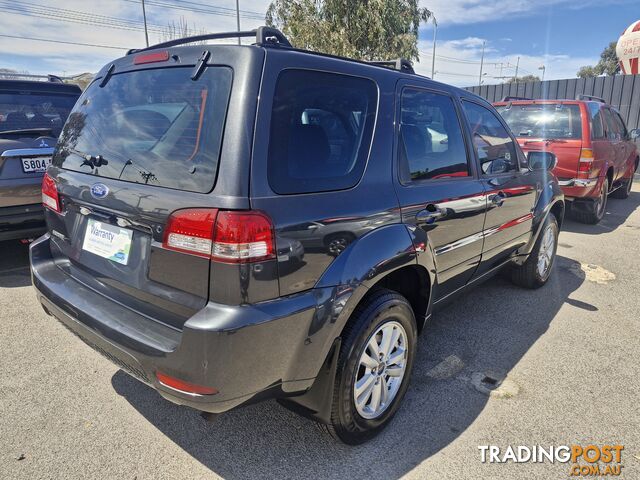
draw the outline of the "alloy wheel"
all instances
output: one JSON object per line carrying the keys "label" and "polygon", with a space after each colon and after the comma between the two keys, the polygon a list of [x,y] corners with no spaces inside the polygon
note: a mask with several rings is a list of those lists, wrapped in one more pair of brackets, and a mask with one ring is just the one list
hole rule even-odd
{"label": "alloy wheel", "polygon": [[353,398],[357,412],[365,419],[377,419],[391,404],[399,391],[405,373],[407,361],[407,335],[403,326],[394,320],[381,325],[369,338],[360,357],[353,389]]}
{"label": "alloy wheel", "polygon": [[542,239],[538,255],[537,269],[540,277],[544,279],[548,274],[553,261],[553,257],[555,248],[555,231],[552,225],[548,225],[545,230]]}

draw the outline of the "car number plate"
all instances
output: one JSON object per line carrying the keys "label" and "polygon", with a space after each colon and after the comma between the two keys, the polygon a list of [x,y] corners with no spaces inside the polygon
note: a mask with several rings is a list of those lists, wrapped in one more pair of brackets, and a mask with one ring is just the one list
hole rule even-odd
{"label": "car number plate", "polygon": [[30,158],[22,158],[21,160],[22,168],[24,173],[44,173],[51,162],[51,157],[32,157]]}
{"label": "car number plate", "polygon": [[115,226],[99,221],[89,218],[85,233],[82,249],[99,256],[121,264],[126,265],[128,261],[133,232],[129,230]]}

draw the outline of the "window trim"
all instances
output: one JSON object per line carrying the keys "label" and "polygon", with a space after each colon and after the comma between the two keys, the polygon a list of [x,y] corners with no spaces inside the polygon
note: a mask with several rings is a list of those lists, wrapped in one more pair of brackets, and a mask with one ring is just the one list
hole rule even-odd
{"label": "window trim", "polygon": [[[413,83],[402,83],[399,80],[399,84],[396,88],[396,118],[394,132],[394,143],[393,156],[395,168],[395,178],[400,186],[406,188],[410,188],[443,183],[452,183],[473,180],[477,180],[477,173],[475,164],[472,160],[469,142],[466,134],[463,113],[458,102],[458,98],[451,93],[443,90],[427,86],[417,85]],[[457,119],[462,137],[466,155],[467,164],[469,175],[464,177],[451,177],[411,180],[407,182],[403,182],[400,171],[400,133],[402,109],[402,99],[404,92],[409,89],[421,91],[447,97],[451,100]]]}
{"label": "window trim", "polygon": [[[586,106],[587,113],[589,117],[589,127],[590,133],[589,137],[591,141],[601,141],[608,140],[607,136],[606,127],[604,119],[604,115],[602,112],[603,108],[598,103],[594,102],[588,102]],[[600,137],[596,137],[594,131],[594,117],[592,114],[591,106],[593,105],[597,110],[597,114],[599,114],[599,121],[601,129],[603,135]]]}
{"label": "window trim", "polygon": [[[264,163],[266,178],[266,185],[273,195],[277,197],[287,197],[303,195],[312,195],[331,194],[337,192],[342,192],[356,189],[362,181],[367,171],[372,152],[378,124],[378,119],[380,112],[380,87],[377,81],[372,77],[343,72],[334,70],[303,67],[299,66],[288,66],[278,69],[273,81],[273,87],[270,93],[270,104],[266,113],[266,118],[268,118],[268,128],[266,134],[266,138]],[[284,73],[292,71],[329,74],[357,79],[365,80],[373,84],[375,88],[375,99],[372,104],[374,107],[374,115],[371,138],[368,145],[363,143],[360,148],[366,148],[366,156],[364,160],[363,170],[355,184],[346,188],[304,192],[284,193],[280,193],[275,190],[268,177],[269,165],[269,155],[271,136],[272,120],[275,98],[279,80]],[[259,121],[257,114],[255,122]],[[252,142],[256,141],[255,134]],[[261,90],[265,87],[262,83]]]}
{"label": "window trim", "polygon": [[[500,114],[496,111],[494,114],[509,136],[515,144],[516,155],[518,158],[518,170],[495,174],[485,174],[482,170],[480,161],[475,148],[472,143],[472,153],[475,159],[477,171],[480,178],[494,178],[513,177],[523,173],[523,170],[528,170],[526,159],[522,150],[517,140]],[[461,97],[460,101],[464,111],[463,102],[471,103],[491,111],[487,106],[478,101],[465,96],[466,97]],[[465,124],[470,141],[472,141],[471,129],[468,118],[465,113],[464,118]]]}

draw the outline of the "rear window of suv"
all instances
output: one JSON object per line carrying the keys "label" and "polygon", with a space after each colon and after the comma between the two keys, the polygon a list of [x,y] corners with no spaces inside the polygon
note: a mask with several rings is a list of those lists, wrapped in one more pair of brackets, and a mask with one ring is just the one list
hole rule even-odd
{"label": "rear window of suv", "polygon": [[6,92],[0,91],[0,138],[3,132],[34,129],[50,129],[51,133],[41,133],[47,136],[58,137],[65,122],[79,95],[48,93],[38,93],[26,91]]}
{"label": "rear window of suv", "polygon": [[277,194],[289,194],[318,192],[345,189],[354,187],[362,176],[368,155],[375,121],[377,101],[377,86],[369,79],[323,72],[290,69],[281,73],[278,79],[272,110],[268,164],[268,180],[271,187]]}
{"label": "rear window of suv", "polygon": [[59,139],[59,148],[53,160],[54,164],[63,168],[102,177],[202,193],[211,191],[214,185],[232,79],[231,69],[226,67],[208,67],[197,81],[190,80],[191,68],[180,67],[137,71],[113,75],[103,88],[96,81],[86,90],[71,113]]}
{"label": "rear window of suv", "polygon": [[577,104],[567,105],[559,104],[537,104],[498,106],[497,109],[517,137],[565,139],[582,139],[582,120],[580,108]]}

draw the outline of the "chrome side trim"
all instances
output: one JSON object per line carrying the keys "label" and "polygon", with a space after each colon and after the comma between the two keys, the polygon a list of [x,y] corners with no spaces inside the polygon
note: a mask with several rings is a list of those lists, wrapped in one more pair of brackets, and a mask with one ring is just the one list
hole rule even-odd
{"label": "chrome side trim", "polygon": [[443,254],[462,247],[473,243],[484,238],[486,232],[482,231],[484,232],[479,232],[451,243],[435,249],[434,252],[436,256]]}
{"label": "chrome side trim", "polygon": [[0,154],[1,157],[18,157],[41,156],[48,156],[53,155],[54,149],[52,146],[47,148],[34,148],[16,149],[6,150]]}
{"label": "chrome side trim", "polygon": [[588,187],[592,186],[596,184],[599,178],[591,179],[581,179],[573,178],[575,179],[563,180],[559,180],[558,182],[560,186],[575,187]]}
{"label": "chrome side trim", "polygon": [[499,232],[514,226],[519,225],[529,220],[533,220],[533,214],[529,212],[529,214],[522,216],[504,223],[504,224],[486,229],[482,231],[463,238],[456,241],[435,249],[434,252],[436,256],[441,255],[488,237]]}

